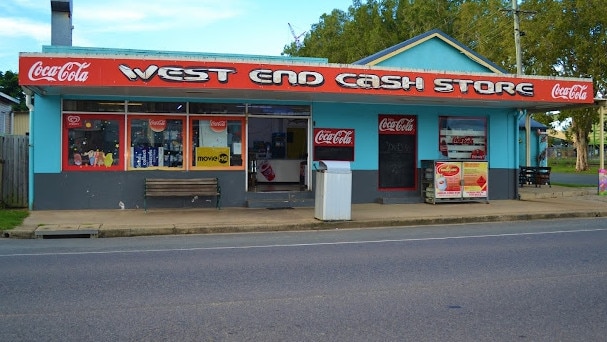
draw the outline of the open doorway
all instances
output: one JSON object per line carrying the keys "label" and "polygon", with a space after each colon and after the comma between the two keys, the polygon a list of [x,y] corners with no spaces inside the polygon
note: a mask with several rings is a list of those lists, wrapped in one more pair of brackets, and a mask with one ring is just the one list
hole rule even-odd
{"label": "open doorway", "polygon": [[248,117],[248,156],[249,160],[248,175],[248,190],[256,192],[283,191],[296,191],[307,190],[308,138],[308,130],[309,118],[255,117]]}

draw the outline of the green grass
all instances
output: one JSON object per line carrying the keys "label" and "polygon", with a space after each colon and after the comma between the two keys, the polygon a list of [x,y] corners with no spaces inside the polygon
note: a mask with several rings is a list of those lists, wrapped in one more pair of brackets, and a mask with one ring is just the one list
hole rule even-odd
{"label": "green grass", "polygon": [[562,173],[572,173],[587,174],[598,175],[599,165],[599,160],[589,159],[589,169],[585,171],[581,171],[579,172],[575,170],[576,158],[555,158],[553,159],[549,159],[549,165],[547,165],[551,167],[551,172]]}
{"label": "green grass", "polygon": [[21,225],[25,218],[29,216],[29,211],[25,209],[0,209],[0,230],[9,230]]}

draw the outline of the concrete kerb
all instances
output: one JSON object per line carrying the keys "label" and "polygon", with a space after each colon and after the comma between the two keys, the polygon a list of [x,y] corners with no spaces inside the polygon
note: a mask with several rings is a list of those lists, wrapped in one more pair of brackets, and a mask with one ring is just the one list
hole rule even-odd
{"label": "concrete kerb", "polygon": [[314,223],[249,225],[234,225],[203,227],[195,225],[185,225],[169,227],[150,227],[123,229],[118,229],[114,227],[110,229],[101,229],[98,237],[126,237],[160,235],[197,234],[211,234],[257,232],[322,230],[389,227],[404,226],[424,226],[431,225],[494,222],[520,221],[554,219],[577,218],[607,217],[607,210],[605,211],[571,212],[535,213],[513,214],[468,216],[450,217],[434,217],[407,219],[369,220],[335,221],[321,221]]}

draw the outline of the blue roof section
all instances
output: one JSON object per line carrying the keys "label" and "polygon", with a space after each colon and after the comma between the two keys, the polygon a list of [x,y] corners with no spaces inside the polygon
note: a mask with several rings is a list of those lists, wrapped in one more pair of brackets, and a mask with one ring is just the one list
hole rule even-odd
{"label": "blue roof section", "polygon": [[472,72],[508,73],[505,70],[469,48],[440,30],[435,29],[390,47],[353,63],[357,65],[382,66],[404,68],[442,70]]}
{"label": "blue roof section", "polygon": [[[545,131],[547,128],[547,126],[533,119],[530,119],[530,128],[535,130],[538,129]],[[525,128],[525,123],[526,119],[524,116],[520,118],[519,123],[519,128]]]}
{"label": "blue roof section", "polygon": [[135,57],[139,56],[149,58],[160,58],[165,59],[169,58],[180,59],[208,59],[260,61],[284,62],[291,63],[295,62],[299,63],[316,64],[328,64],[328,58],[297,57],[285,56],[274,56],[256,55],[234,54],[209,53],[199,52],[166,51],[131,49],[103,48],[93,47],[60,46],[47,45],[42,47],[42,53],[73,54],[91,56],[99,55],[100,56],[106,56],[110,55],[114,56]]}
{"label": "blue roof section", "polygon": [[18,104],[20,103],[19,100],[12,97],[7,94],[0,92],[0,103],[12,104],[10,103]]}

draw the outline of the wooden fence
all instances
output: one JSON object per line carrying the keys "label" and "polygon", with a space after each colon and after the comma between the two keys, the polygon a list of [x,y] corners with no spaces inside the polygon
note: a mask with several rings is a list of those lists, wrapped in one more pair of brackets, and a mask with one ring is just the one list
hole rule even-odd
{"label": "wooden fence", "polygon": [[3,207],[18,208],[28,208],[28,187],[29,153],[29,137],[24,135],[9,135],[0,137],[0,203]]}

